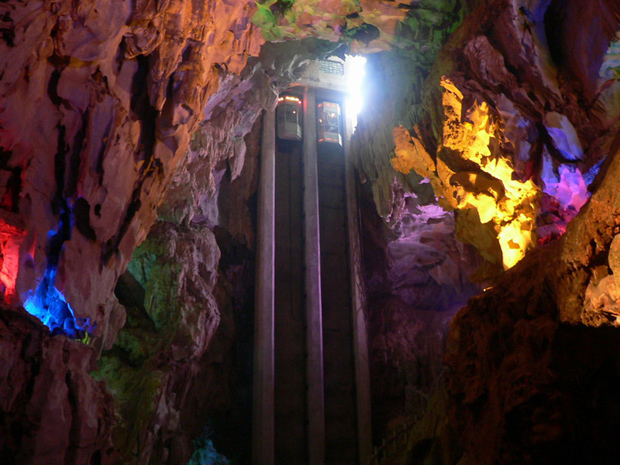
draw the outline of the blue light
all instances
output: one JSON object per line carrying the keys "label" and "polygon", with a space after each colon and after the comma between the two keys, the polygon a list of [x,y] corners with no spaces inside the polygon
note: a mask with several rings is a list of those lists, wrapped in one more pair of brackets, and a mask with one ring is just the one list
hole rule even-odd
{"label": "blue light", "polygon": [[44,278],[35,291],[30,291],[24,303],[24,307],[28,312],[41,320],[54,333],[61,333],[73,338],[82,337],[84,332],[91,328],[87,322],[81,325],[76,321],[75,313],[62,294],[54,285],[56,276],[56,267],[50,267],[46,272]]}
{"label": "blue light", "polygon": [[584,180],[588,186],[594,181],[595,177],[599,174],[601,167],[604,162],[606,158],[606,156],[590,168],[590,170],[585,174],[584,175]]}
{"label": "blue light", "polygon": [[76,318],[75,313],[63,295],[55,286],[59,258],[65,241],[70,239],[72,220],[72,213],[66,202],[61,212],[58,231],[49,231],[48,236],[48,265],[43,279],[35,291],[28,291],[23,306],[28,312],[39,319],[50,328],[52,334],[64,334],[72,338],[82,338],[93,333],[89,318]]}

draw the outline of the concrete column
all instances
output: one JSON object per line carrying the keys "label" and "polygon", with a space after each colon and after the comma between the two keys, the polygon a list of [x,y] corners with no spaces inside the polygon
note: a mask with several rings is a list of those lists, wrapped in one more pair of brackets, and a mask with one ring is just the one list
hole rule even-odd
{"label": "concrete column", "polygon": [[316,102],[314,89],[306,88],[304,99],[303,167],[304,189],[305,255],[306,270],[305,274],[306,310],[307,375],[308,391],[307,397],[308,417],[308,448],[310,465],[323,465],[325,457],[325,424],[324,401],[323,345],[322,324],[320,245],[317,152]]}
{"label": "concrete column", "polygon": [[275,380],[274,341],[275,257],[275,110],[268,110],[263,113],[263,122],[259,187],[257,270],[257,279],[255,321],[253,400],[253,464],[274,465],[274,390]]}
{"label": "concrete column", "polygon": [[372,453],[371,410],[371,397],[368,346],[368,340],[364,307],[365,297],[361,265],[362,260],[359,230],[359,220],[354,171],[350,140],[353,131],[351,118],[346,117],[346,107],[345,110],[345,170],[348,219],[349,257],[351,275],[353,341],[354,345],[357,411],[357,425],[359,460],[360,465],[369,463]]}

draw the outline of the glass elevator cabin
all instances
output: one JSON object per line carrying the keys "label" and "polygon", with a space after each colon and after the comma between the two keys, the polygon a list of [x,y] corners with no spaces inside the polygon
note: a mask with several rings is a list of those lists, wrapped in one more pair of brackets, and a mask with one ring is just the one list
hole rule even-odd
{"label": "glass elevator cabin", "polygon": [[255,335],[253,448],[254,464],[349,464],[366,463],[370,454],[370,405],[366,332],[362,309],[361,280],[357,211],[348,145],[351,129],[346,117],[344,75],[345,63],[337,60],[312,63],[302,79],[280,96],[276,111],[264,114],[259,202],[259,234],[257,310]]}

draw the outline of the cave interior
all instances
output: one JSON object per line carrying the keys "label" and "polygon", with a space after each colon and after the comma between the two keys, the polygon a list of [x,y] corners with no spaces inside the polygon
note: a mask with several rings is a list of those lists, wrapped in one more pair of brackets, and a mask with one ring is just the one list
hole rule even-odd
{"label": "cave interior", "polygon": [[0,413],[0,463],[8,465],[285,465],[531,465],[620,464],[620,237],[620,2],[616,0],[169,0],[5,0],[0,3]]}

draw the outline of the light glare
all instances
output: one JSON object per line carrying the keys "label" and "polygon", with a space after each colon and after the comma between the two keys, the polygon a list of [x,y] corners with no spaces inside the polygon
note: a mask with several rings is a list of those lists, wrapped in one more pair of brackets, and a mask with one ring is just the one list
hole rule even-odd
{"label": "light glare", "polygon": [[366,58],[362,56],[352,56],[348,55],[346,58],[346,77],[348,92],[348,96],[346,102],[347,108],[350,115],[353,120],[353,128],[355,128],[357,121],[357,116],[361,110],[363,105],[362,83],[366,73],[365,70]]}

